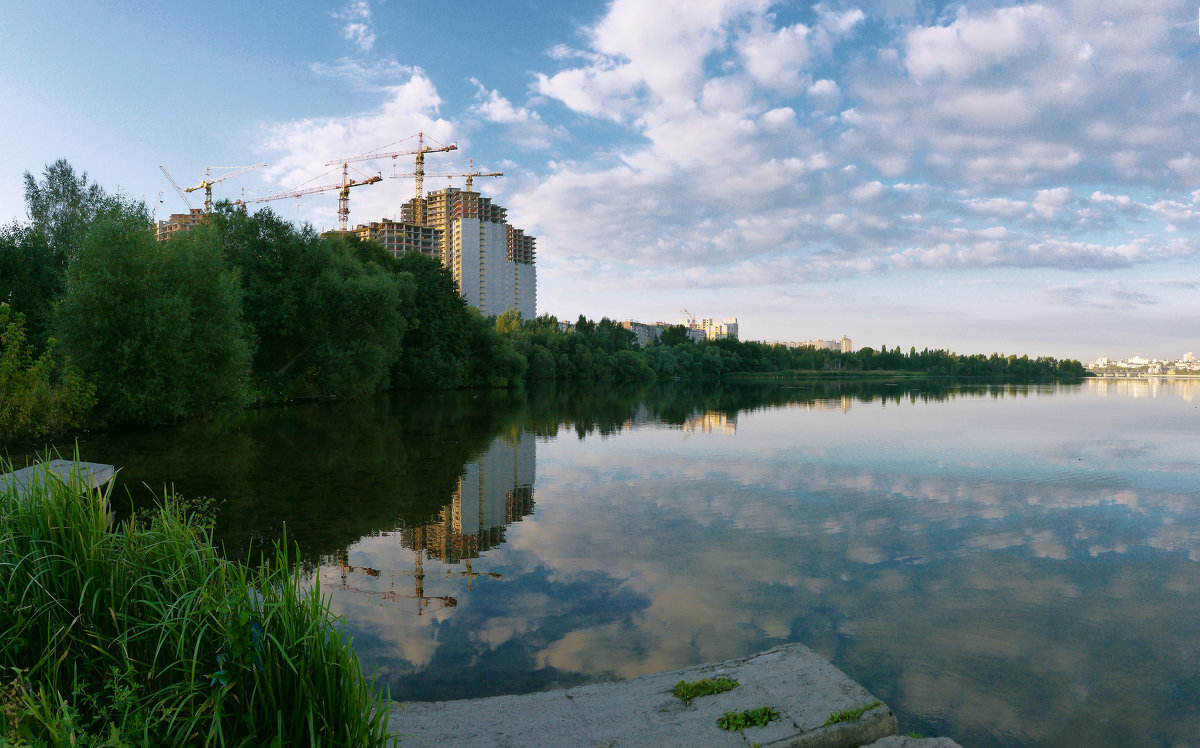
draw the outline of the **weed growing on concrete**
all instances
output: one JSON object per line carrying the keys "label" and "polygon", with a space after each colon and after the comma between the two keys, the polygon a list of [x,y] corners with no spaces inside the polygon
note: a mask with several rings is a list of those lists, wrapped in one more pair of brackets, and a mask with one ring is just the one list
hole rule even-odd
{"label": "weed growing on concrete", "polygon": [[829,726],[840,723],[847,722],[855,722],[866,712],[882,704],[877,700],[871,703],[855,709],[848,709],[832,713],[823,726]]}
{"label": "weed growing on concrete", "polygon": [[756,709],[747,710],[740,712],[726,712],[718,719],[717,724],[720,729],[731,731],[740,731],[750,726],[762,727],[774,720],[779,719],[781,712],[771,707],[763,706]]}
{"label": "weed growing on concrete", "polygon": [[672,694],[689,706],[696,697],[711,695],[728,691],[738,686],[739,682],[723,677],[709,679],[703,679],[691,682],[680,681],[673,687]]}

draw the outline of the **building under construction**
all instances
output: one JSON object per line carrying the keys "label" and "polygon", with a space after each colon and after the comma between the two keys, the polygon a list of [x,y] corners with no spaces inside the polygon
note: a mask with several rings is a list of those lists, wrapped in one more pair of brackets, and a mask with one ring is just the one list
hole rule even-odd
{"label": "building under construction", "polygon": [[412,249],[436,257],[450,270],[464,298],[486,316],[495,316],[509,310],[517,310],[525,320],[536,316],[536,299],[535,238],[507,223],[505,209],[477,192],[448,187],[408,201],[402,206],[400,221],[386,220],[358,226],[352,231],[360,238],[379,242],[396,257]]}

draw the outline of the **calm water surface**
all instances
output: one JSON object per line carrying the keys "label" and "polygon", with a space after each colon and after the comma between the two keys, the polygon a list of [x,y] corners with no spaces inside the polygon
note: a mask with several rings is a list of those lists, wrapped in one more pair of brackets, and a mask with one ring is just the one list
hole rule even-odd
{"label": "calm water surface", "polygon": [[1198,745],[1200,732],[1200,381],[1088,381],[1058,386],[835,385],[777,388],[663,389],[645,393],[393,394],[369,400],[258,411],[229,422],[92,435],[79,443],[85,459],[115,463],[136,501],[145,501],[142,484],[222,500],[217,531],[231,553],[265,545],[287,526],[337,610],[350,620],[360,655],[404,701],[526,692],[625,677],[746,655],[784,642],[801,642],[822,654],[890,705],[906,731],[952,736],[965,745]]}

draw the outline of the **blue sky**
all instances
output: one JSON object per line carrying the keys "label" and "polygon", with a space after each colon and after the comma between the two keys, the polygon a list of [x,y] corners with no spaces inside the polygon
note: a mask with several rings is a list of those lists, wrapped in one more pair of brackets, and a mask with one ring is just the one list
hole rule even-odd
{"label": "blue sky", "polygon": [[[415,148],[417,132],[460,150],[427,156],[427,171],[501,170],[505,176],[475,182],[538,240],[539,313],[676,322],[685,308],[699,317],[738,317],[743,337],[770,341],[850,336],[856,344],[1075,357],[1175,357],[1200,349],[1200,113],[1198,6],[1170,0],[943,3],[918,0],[800,3],[760,0],[459,2],[444,7],[398,0],[197,4],[173,11],[159,3],[3,3],[0,15],[0,222],[25,219],[21,175],[63,157],[107,188],[150,202],[163,190],[159,216],[185,208],[157,167],[164,164],[184,187],[198,183],[209,166],[270,165],[216,186],[216,197],[250,197],[339,181],[324,162],[394,144],[395,151]],[[412,192],[412,179],[395,178],[352,192],[351,222],[393,217]],[[335,227],[336,196],[331,192],[268,204],[285,218]],[[363,174],[393,174],[390,160],[358,164]],[[426,188],[463,184],[461,179],[426,178]]]}

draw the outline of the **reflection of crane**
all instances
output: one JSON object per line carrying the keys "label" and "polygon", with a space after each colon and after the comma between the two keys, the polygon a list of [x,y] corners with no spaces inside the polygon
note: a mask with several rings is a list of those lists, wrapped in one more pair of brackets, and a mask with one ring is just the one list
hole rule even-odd
{"label": "reflection of crane", "polygon": [[[416,599],[418,608],[418,616],[423,615],[432,601],[439,601],[442,608],[458,606],[457,598],[450,596],[425,596],[424,589],[423,551],[416,550],[415,569],[411,572],[392,572],[403,574],[411,574],[415,581],[415,594],[411,595],[396,592],[393,581],[392,589],[384,593],[379,593],[383,599],[394,601],[401,599]],[[360,573],[370,577],[380,577],[381,571],[374,568],[350,565],[345,551],[338,554],[338,564],[341,573],[342,589],[367,594],[373,594],[368,590],[363,590],[350,586],[348,579],[349,573]]]}
{"label": "reflection of crane", "polygon": [[[196,186],[185,188],[186,192],[190,193],[201,188],[205,190],[205,213],[211,213],[212,207],[212,186],[232,177],[241,175],[250,171],[267,166],[266,162],[262,162],[254,165],[243,167],[205,167],[205,178]],[[232,168],[236,170],[214,179],[211,179],[211,168],[223,169],[224,168]]]}
{"label": "reflection of crane", "polygon": [[327,166],[356,162],[389,158],[395,159],[403,155],[416,155],[416,167],[413,174],[416,180],[417,213],[416,222],[423,225],[425,217],[422,200],[424,196],[423,180],[425,175],[424,168],[424,157],[426,153],[439,152],[445,152],[457,150],[457,144],[443,145],[439,147],[425,146],[423,141],[424,135],[422,131],[418,135],[418,149],[413,151],[384,152],[380,150],[373,152],[334,160],[326,163]]}
{"label": "reflection of crane", "polygon": [[304,195],[338,189],[339,204],[338,211],[340,231],[347,231],[349,211],[349,191],[351,187],[373,184],[382,180],[381,176],[375,175],[362,180],[351,180],[348,174],[348,164],[343,163],[343,181],[339,184],[332,184],[286,192],[254,199],[253,202],[260,203],[282,198],[299,197]]}
{"label": "reflection of crane", "polygon": [[160,164],[160,168],[184,203],[186,204],[190,211],[195,212],[195,207],[191,204],[184,191],[178,184],[164,166]]}

